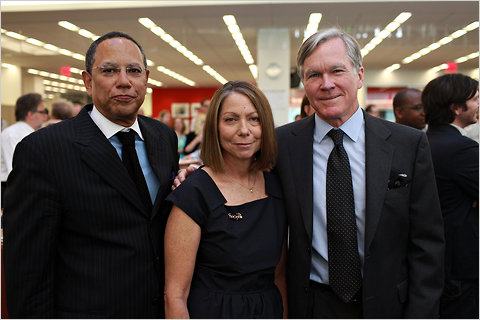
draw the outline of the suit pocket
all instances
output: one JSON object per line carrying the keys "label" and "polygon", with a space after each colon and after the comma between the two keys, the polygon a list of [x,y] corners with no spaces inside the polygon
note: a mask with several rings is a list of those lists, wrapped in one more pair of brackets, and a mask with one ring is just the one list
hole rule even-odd
{"label": "suit pocket", "polygon": [[407,280],[404,281],[397,285],[398,295],[399,299],[402,304],[406,302],[407,298],[408,284]]}

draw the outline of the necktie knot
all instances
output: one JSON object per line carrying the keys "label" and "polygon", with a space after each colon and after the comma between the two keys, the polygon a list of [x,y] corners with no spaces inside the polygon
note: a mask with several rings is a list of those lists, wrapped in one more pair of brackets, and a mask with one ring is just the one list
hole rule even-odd
{"label": "necktie knot", "polygon": [[341,145],[339,146],[343,145],[343,140],[344,132],[340,129],[331,129],[327,134],[333,141],[335,145],[336,146]]}
{"label": "necktie knot", "polygon": [[121,142],[123,146],[135,146],[135,132],[134,130],[131,130],[127,131],[121,131],[116,134]]}

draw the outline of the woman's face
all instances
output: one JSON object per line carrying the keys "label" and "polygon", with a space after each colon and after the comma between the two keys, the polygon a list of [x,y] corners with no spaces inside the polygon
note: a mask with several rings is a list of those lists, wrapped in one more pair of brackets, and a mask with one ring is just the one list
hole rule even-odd
{"label": "woman's face", "polygon": [[260,150],[262,135],[262,130],[257,111],[255,107],[248,97],[242,94],[233,91],[223,102],[222,106],[219,113],[219,118],[218,127],[220,143],[225,162],[229,159],[242,160],[250,160]]}

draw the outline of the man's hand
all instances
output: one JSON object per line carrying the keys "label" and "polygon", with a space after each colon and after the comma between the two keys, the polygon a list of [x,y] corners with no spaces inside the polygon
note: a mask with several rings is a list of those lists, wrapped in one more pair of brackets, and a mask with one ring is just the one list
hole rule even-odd
{"label": "man's hand", "polygon": [[172,191],[176,189],[187,177],[187,176],[195,171],[200,166],[192,164],[185,169],[180,169],[177,174],[173,182],[172,189]]}

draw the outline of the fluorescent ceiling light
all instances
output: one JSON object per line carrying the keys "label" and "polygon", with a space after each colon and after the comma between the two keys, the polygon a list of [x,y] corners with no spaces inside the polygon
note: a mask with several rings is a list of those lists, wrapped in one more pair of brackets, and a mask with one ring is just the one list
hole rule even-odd
{"label": "fluorescent ceiling light", "polygon": [[402,12],[370,41],[370,42],[365,45],[361,50],[362,57],[364,57],[386,38],[393,32],[397,29],[407,20],[413,15],[409,12]]}
{"label": "fluorescent ceiling light", "polygon": [[[403,64],[407,64],[435,50],[448,43],[449,43],[455,39],[464,35],[468,32],[473,30],[479,27],[478,21],[476,21],[463,28],[458,30],[447,36],[434,43],[403,59],[402,62]],[[441,70],[439,66],[432,68],[435,70]]]}
{"label": "fluorescent ceiling light", "polygon": [[78,32],[80,29],[80,28],[73,24],[67,21],[58,21],[58,25],[64,28],[74,32]]}
{"label": "fluorescent ceiling light", "polygon": [[[224,15],[223,18],[224,21],[242,56],[247,65],[251,65],[255,63],[253,58],[240,30],[235,18],[233,15]],[[252,72],[252,68],[249,68],[254,79],[257,79],[258,75],[258,71],[257,73]],[[220,81],[218,78],[217,81],[221,82],[224,80]],[[223,77],[220,79],[224,79]]]}
{"label": "fluorescent ceiling light", "polygon": [[[204,66],[204,61],[197,56],[191,51],[189,50],[177,40],[172,36],[164,31],[161,27],[157,26],[151,19],[145,17],[138,19],[139,23],[148,29],[153,33],[158,36],[167,43],[173,48],[183,55],[188,59],[198,66]],[[185,78],[183,80],[179,80],[189,85],[193,86],[196,84],[192,80]],[[211,77],[212,75],[218,82],[218,79],[210,73]]]}

